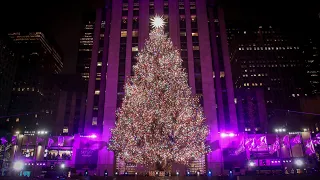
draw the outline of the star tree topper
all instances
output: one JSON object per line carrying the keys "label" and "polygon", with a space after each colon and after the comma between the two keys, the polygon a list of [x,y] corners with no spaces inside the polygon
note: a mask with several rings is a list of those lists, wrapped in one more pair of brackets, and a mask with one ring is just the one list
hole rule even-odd
{"label": "star tree topper", "polygon": [[159,28],[163,28],[165,23],[163,17],[158,15],[157,15],[149,20],[151,20],[151,25],[153,29]]}

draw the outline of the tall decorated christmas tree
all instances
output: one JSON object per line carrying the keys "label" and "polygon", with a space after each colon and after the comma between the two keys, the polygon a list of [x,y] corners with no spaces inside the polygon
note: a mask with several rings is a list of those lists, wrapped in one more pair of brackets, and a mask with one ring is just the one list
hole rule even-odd
{"label": "tall decorated christmas tree", "polygon": [[208,131],[198,97],[192,95],[191,89],[188,85],[186,73],[182,66],[182,60],[178,49],[173,46],[172,42],[163,31],[164,22],[161,17],[157,16],[151,20],[153,29],[151,31],[143,49],[139,53],[137,59],[137,63],[134,67],[134,75],[128,79],[125,85],[125,95],[122,103],[122,107],[118,110],[116,126],[112,131],[112,136],[109,145],[109,149],[126,162],[131,162],[148,166],[152,165],[158,170],[169,170],[173,162],[177,163],[186,164],[191,160],[199,158],[209,151],[205,143]]}

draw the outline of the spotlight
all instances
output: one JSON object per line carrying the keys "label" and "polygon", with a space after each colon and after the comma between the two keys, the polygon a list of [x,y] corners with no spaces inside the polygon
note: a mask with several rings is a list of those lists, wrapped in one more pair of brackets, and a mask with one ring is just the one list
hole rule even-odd
{"label": "spotlight", "polygon": [[190,171],[188,170],[187,172],[187,176],[190,176]]}
{"label": "spotlight", "polygon": [[176,171],[176,176],[179,176],[179,171]]}
{"label": "spotlight", "polygon": [[252,167],[256,166],[255,165],[255,163],[251,161],[250,163],[249,161],[249,166]]}
{"label": "spotlight", "polygon": [[88,176],[88,170],[86,170],[84,174],[84,176]]}
{"label": "spotlight", "polygon": [[299,166],[303,166],[304,162],[300,159],[296,159],[298,160],[295,160],[294,164],[295,162],[295,165]]}
{"label": "spotlight", "polygon": [[104,176],[107,177],[108,175],[108,171],[106,169],[104,172]]}
{"label": "spotlight", "polygon": [[24,163],[21,161],[16,161],[15,163],[14,161],[13,168],[15,171],[21,171],[24,167]]}
{"label": "spotlight", "polygon": [[197,176],[200,176],[200,171],[197,171]]}
{"label": "spotlight", "polygon": [[119,174],[117,170],[115,173],[116,176]]}
{"label": "spotlight", "polygon": [[60,165],[60,168],[63,169],[65,168],[65,164],[64,163]]}
{"label": "spotlight", "polygon": [[128,172],[126,170],[124,174],[127,175],[128,175]]}
{"label": "spotlight", "polygon": [[138,174],[138,172],[135,172],[136,177]]}
{"label": "spotlight", "polygon": [[210,169],[208,172],[208,176],[212,176],[212,171]]}

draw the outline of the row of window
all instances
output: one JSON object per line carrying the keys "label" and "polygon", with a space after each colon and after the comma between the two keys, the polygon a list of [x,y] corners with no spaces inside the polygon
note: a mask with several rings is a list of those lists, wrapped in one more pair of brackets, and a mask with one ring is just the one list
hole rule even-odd
{"label": "row of window", "polygon": [[289,46],[291,47],[287,46],[289,47],[245,47],[247,48],[243,47],[240,47],[237,49],[241,51],[242,50],[280,50],[295,49],[299,49],[299,47],[293,47]]}

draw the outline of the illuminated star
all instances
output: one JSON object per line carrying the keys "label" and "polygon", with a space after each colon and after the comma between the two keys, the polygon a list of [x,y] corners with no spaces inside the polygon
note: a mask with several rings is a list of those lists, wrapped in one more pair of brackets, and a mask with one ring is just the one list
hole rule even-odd
{"label": "illuminated star", "polygon": [[162,28],[163,27],[165,23],[163,17],[161,16],[156,15],[155,17],[151,18],[151,24],[152,28]]}

